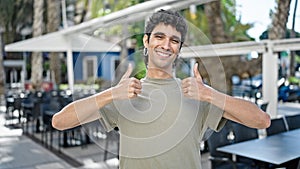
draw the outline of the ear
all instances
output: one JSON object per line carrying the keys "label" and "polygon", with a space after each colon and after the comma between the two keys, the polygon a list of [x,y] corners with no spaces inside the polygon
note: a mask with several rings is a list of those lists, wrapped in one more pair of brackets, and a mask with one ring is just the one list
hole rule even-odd
{"label": "ear", "polygon": [[144,34],[143,39],[143,43],[145,48],[148,48],[148,35]]}

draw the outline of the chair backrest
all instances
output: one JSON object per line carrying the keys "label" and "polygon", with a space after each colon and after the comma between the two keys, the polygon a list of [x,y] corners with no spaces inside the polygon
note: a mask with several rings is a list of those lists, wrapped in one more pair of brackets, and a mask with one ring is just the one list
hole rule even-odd
{"label": "chair backrest", "polygon": [[264,111],[266,111],[269,104],[269,102],[265,103],[264,103],[259,107]]}
{"label": "chair backrest", "polygon": [[258,138],[258,133],[257,129],[248,127],[244,125],[234,122],[231,123],[234,135],[234,142],[238,143],[239,142],[245,141]]}
{"label": "chair backrest", "polygon": [[225,125],[221,130],[222,131],[212,133],[210,137],[209,137],[207,141],[208,147],[209,152],[212,157],[225,157],[230,158],[230,155],[228,154],[223,153],[216,150],[219,147],[231,144],[232,142],[232,141],[228,139],[228,136],[232,130],[231,126],[228,120]]}
{"label": "chair backrest", "polygon": [[282,117],[274,119],[271,120],[271,124],[269,128],[266,129],[266,132],[268,136],[276,134],[283,132],[288,131],[287,125],[286,124],[285,117]]}
{"label": "chair backrest", "polygon": [[300,128],[300,114],[295,115],[287,116],[286,115],[286,119],[288,126],[289,130],[297,129]]}

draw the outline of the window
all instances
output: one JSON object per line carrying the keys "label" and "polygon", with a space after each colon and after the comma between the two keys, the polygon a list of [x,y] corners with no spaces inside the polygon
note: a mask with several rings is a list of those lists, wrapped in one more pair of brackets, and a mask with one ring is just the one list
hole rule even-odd
{"label": "window", "polygon": [[90,78],[96,78],[97,76],[97,57],[95,56],[86,56],[83,60],[83,80],[88,80]]}

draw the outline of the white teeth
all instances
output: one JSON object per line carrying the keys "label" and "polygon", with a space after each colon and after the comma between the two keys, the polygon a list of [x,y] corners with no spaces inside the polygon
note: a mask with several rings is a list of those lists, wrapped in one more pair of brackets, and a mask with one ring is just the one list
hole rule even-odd
{"label": "white teeth", "polygon": [[161,56],[166,57],[170,56],[170,54],[161,52],[158,51],[157,53]]}

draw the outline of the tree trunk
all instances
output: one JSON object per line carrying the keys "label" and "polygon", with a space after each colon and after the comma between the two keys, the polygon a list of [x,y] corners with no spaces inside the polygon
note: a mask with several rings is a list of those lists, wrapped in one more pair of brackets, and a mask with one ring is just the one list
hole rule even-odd
{"label": "tree trunk", "polygon": [[281,39],[285,37],[286,28],[286,24],[288,20],[290,6],[291,0],[279,0],[277,6],[276,11],[272,18],[272,26],[270,30],[268,35],[269,39],[273,40],[277,39]]}
{"label": "tree trunk", "polygon": [[[32,53],[31,64],[32,68],[31,75],[31,79],[33,90],[41,90],[41,87],[43,79],[42,72],[43,74],[43,62],[42,53],[40,52],[34,52]],[[43,29],[43,18],[44,4],[44,0],[34,0],[34,9],[33,28],[33,37],[36,37],[42,35]]]}
{"label": "tree trunk", "polygon": [[[226,92],[227,92],[226,78],[225,74],[226,68],[224,71],[223,66],[218,57],[214,57],[216,58],[202,58],[197,60],[200,64],[201,66],[200,71],[205,73],[204,78],[208,80],[209,78],[210,85],[214,88],[221,91]],[[208,22],[208,26],[210,31],[210,40],[211,38],[212,43],[222,43],[226,42],[224,24],[221,17],[221,6],[220,1],[215,1],[213,2],[207,3],[204,7]],[[205,77],[206,74],[207,77]]]}
{"label": "tree trunk", "polygon": [[[272,17],[272,24],[270,29],[268,32],[268,36],[270,40],[273,40],[285,38],[286,29],[286,25],[288,20],[290,6],[291,0],[281,0],[277,1],[277,7],[275,12],[273,16]],[[294,68],[294,62],[292,57],[291,56],[290,70],[291,72]],[[291,74],[292,72],[288,73]]]}
{"label": "tree trunk", "polygon": [[[2,33],[0,29],[0,97],[4,95],[5,93],[5,75],[3,61],[3,50],[2,45],[3,47],[3,42]],[[2,99],[1,97],[0,99]]]}
{"label": "tree trunk", "polygon": [[[290,34],[290,38],[295,38],[296,36],[295,27],[296,15],[298,0],[295,0],[294,10],[293,12],[292,27]],[[291,72],[290,73],[291,76],[295,76],[295,72],[296,70],[294,69],[296,65],[295,62],[295,55],[296,55],[295,51],[291,51],[290,67]]]}
{"label": "tree trunk", "polygon": [[218,43],[224,43],[227,41],[226,38],[224,24],[221,15],[221,2],[219,1],[212,1],[214,2],[207,3],[205,6],[205,13],[207,17],[208,21],[208,25],[211,37],[212,42],[213,44]]}
{"label": "tree trunk", "polygon": [[[59,17],[60,11],[60,5],[59,3],[60,1],[47,0],[47,32],[49,33],[57,31],[59,27],[60,21],[60,15]],[[56,85],[61,83],[61,64],[60,60],[59,53],[55,52],[50,52],[52,53],[49,53],[50,62],[50,66],[51,78],[54,82],[55,88],[56,86]]]}

